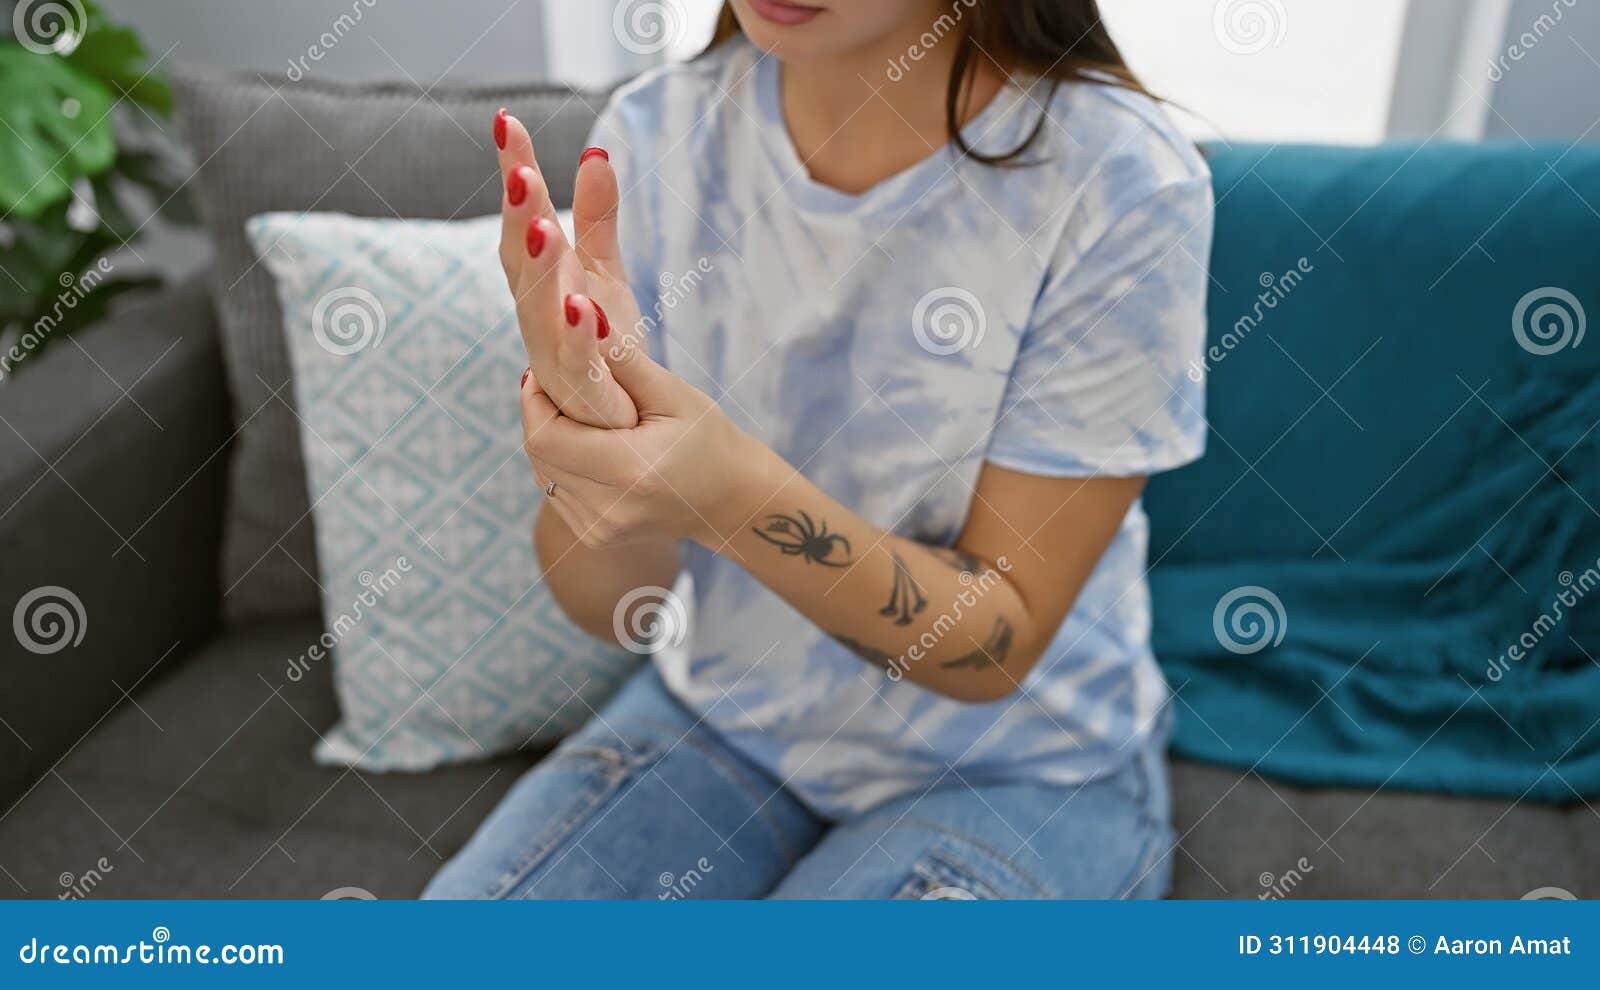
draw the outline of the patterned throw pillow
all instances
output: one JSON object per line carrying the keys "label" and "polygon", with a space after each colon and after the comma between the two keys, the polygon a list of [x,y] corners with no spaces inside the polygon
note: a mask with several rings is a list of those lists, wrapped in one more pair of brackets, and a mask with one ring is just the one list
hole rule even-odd
{"label": "patterned throw pillow", "polygon": [[360,219],[342,215],[272,213],[251,218],[246,231],[276,282],[284,319],[313,518],[326,634],[294,663],[332,662],[343,719],[316,749],[318,761],[378,770],[418,770],[554,740],[572,729],[635,667],[636,657],[597,644],[566,620],[541,580],[531,544],[531,525],[539,493],[521,449],[517,385],[526,360],[497,253],[498,216],[457,222]]}

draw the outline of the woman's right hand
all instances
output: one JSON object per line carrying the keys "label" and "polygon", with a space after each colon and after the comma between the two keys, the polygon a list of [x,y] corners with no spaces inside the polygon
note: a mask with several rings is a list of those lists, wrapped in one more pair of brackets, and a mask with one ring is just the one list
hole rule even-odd
{"label": "woman's right hand", "polygon": [[496,117],[494,131],[503,183],[500,258],[513,295],[530,371],[536,383],[565,416],[593,427],[632,428],[640,420],[633,400],[612,375],[604,355],[615,333],[632,334],[640,315],[622,267],[616,225],[619,195],[616,177],[605,154],[586,152],[579,166],[574,197],[576,247],[568,244],[534,154],[531,138],[521,122],[502,110]]}

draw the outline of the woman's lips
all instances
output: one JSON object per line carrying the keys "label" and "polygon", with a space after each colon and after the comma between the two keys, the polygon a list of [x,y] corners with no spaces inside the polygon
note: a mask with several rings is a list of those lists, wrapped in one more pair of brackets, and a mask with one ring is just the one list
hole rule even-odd
{"label": "woman's lips", "polygon": [[811,7],[774,0],[747,0],[753,12],[765,20],[784,26],[797,26],[807,23],[824,11],[820,8]]}

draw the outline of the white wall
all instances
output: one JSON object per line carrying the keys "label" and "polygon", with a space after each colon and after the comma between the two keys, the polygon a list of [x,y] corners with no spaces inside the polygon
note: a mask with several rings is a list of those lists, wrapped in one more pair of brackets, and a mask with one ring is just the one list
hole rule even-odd
{"label": "white wall", "polygon": [[1494,55],[1494,60],[1476,65],[1477,79],[1499,76],[1492,101],[1494,110],[1486,122],[1487,136],[1512,140],[1575,140],[1600,141],[1600,14],[1600,4],[1593,0],[1514,0],[1508,19],[1504,45]]}
{"label": "white wall", "polygon": [[138,28],[156,58],[176,44],[171,59],[260,72],[268,78],[286,78],[295,64],[301,74],[314,78],[416,80],[426,84],[445,77],[453,81],[493,83],[545,77],[548,73],[541,6],[536,0],[456,0],[417,2],[386,0],[104,0],[109,16]]}

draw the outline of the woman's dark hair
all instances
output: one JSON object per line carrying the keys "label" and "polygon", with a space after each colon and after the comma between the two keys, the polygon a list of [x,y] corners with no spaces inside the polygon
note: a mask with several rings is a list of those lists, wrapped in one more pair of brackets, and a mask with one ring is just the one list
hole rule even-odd
{"label": "woman's dark hair", "polygon": [[[945,115],[949,137],[965,156],[989,165],[1012,165],[1036,141],[1047,119],[1043,112],[1027,136],[1011,150],[994,154],[979,153],[968,144],[960,131],[981,60],[991,60],[1006,72],[1050,81],[1050,96],[1064,82],[1081,82],[1119,87],[1151,96],[1130,69],[1102,20],[1097,0],[953,0],[950,8],[930,29],[928,35],[959,45],[946,88]],[[742,32],[730,4],[724,3],[709,50]]]}

